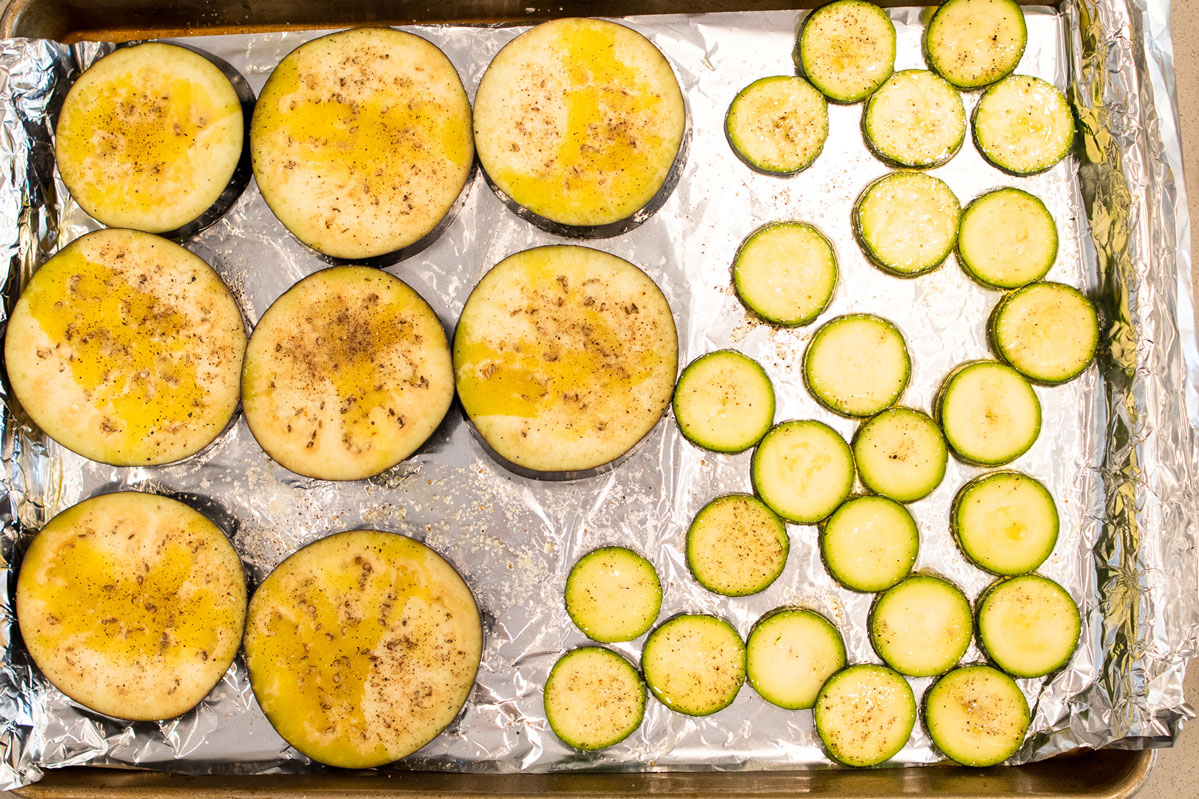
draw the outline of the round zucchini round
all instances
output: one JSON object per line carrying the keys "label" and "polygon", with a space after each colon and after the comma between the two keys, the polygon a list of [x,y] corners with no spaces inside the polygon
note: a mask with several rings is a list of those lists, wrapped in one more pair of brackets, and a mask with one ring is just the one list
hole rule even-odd
{"label": "round zucchini round", "polygon": [[862,122],[867,143],[872,151],[884,161],[903,167],[930,168],[947,162],[958,152],[965,138],[967,127],[966,113],[961,97],[951,84],[934,73],[926,70],[912,69],[895,72],[867,101]]}
{"label": "round zucchini round", "polygon": [[919,532],[913,517],[904,506],[884,496],[859,496],[846,501],[823,524],[820,533],[820,547],[823,560],[834,580],[852,590],[862,592],[878,592],[888,589],[908,576],[917,558],[919,547]]}
{"label": "round zucchini round", "polygon": [[637,553],[624,547],[610,546],[595,550],[583,556],[571,569],[565,586],[565,605],[571,620],[591,639],[604,643],[630,641],[647,632],[658,617],[662,600],[662,587],[656,571],[650,562]]}
{"label": "round zucchini round", "polygon": [[808,167],[820,154],[827,138],[829,127],[827,105],[824,96],[803,78],[792,76],[774,76],[757,80],[738,93],[728,109],[725,125],[726,135],[736,154],[752,168],[769,174],[792,175]]}
{"label": "round zucchini round", "polygon": [[995,308],[989,320],[989,339],[997,355],[1031,381],[1047,385],[1058,385],[1078,377],[1094,359],[1099,337],[1098,317],[1094,305],[1082,292],[1068,285],[1054,282],[1036,282],[1006,295]]}
{"label": "round zucchini round", "polygon": [[851,314],[832,319],[816,331],[804,353],[803,372],[805,386],[819,403],[835,413],[850,417],[864,417],[876,414],[898,402],[910,379],[911,363],[903,336],[891,322],[871,314]]}
{"label": "round zucchini round", "polygon": [[1005,289],[1018,288],[1043,278],[1055,262],[1058,246],[1058,236],[1054,219],[1042,201],[1027,192],[1011,187],[991,191],[973,200],[962,214],[957,244],[958,260],[967,275],[986,287]]}
{"label": "round zucchini round", "polygon": [[1007,673],[1019,678],[1035,678],[1044,676],[1066,666],[1076,650],[1081,631],[1079,608],[1067,591],[1054,581],[1036,574],[1029,574],[1001,580],[987,590],[978,602],[977,620],[980,643],[990,659]]}
{"label": "round zucchini round", "polygon": [[961,206],[949,186],[939,179],[923,173],[900,171],[883,176],[867,186],[854,207],[853,218],[854,232],[871,262],[887,273],[900,277],[914,277],[934,270],[944,262],[956,244]]}
{"label": "round zucchini round", "polygon": [[734,287],[739,297],[748,308],[764,320],[782,326],[797,326],[809,323],[827,308],[832,299],[838,279],[837,259],[832,244],[812,225],[796,222],[775,222],[759,228],[746,239],[737,252],[732,269]]}
{"label": "round zucchini round", "polygon": [[761,592],[771,585],[783,571],[789,550],[789,540],[784,522],[758,498],[744,494],[730,494],[712,500],[699,511],[689,527],[686,540],[686,556],[688,565],[697,582],[710,591],[727,596],[738,597]]}
{"label": "round zucchini round", "polygon": [[1059,518],[1053,498],[1042,484],[1031,477],[1015,471],[1000,471],[983,475],[967,483],[956,495],[950,512],[950,529],[962,553],[978,567],[995,574],[1009,576],[1031,572],[1040,566],[1052,552],[1059,533]]}
{"label": "round zucchini round", "polygon": [[939,7],[926,28],[924,46],[929,65],[952,84],[965,89],[981,88],[1005,77],[1015,70],[1023,54],[1027,40],[1027,31],[1023,11],[1015,0],[948,0]]}
{"label": "round zucchini round", "polygon": [[709,615],[682,614],[669,619],[651,633],[645,644],[642,655],[642,666],[647,684],[657,699],[674,711],[693,716],[709,715],[726,707],[734,701],[745,679],[745,646],[734,628],[725,620]]}
{"label": "round zucchini round", "polygon": [[756,692],[766,701],[786,709],[807,709],[814,705],[819,691],[828,678],[846,666],[846,649],[842,638],[836,627],[825,617],[813,611],[795,608],[780,608],[765,615],[755,625],[746,642],[747,679]]}
{"label": "round zucchini round", "polygon": [[556,735],[569,746],[586,751],[591,751],[610,747],[625,739],[639,727],[643,718],[646,701],[646,686],[636,668],[620,654],[604,648],[587,646],[575,649],[562,656],[552,668],[544,688],[544,707],[549,724]]}
{"label": "round zucchini round", "polygon": [[754,360],[734,350],[721,350],[699,357],[685,368],[675,388],[673,402],[675,418],[684,437],[698,446],[717,452],[734,453],[743,451],[755,445],[773,425],[775,405],[773,386],[764,369]]}
{"label": "round zucchini round", "polygon": [[910,738],[917,716],[916,704],[912,690],[904,678],[892,669],[880,665],[863,664],[849,667],[831,676],[819,691],[814,708],[814,718],[816,730],[829,755],[837,762],[854,767],[872,766],[886,761],[902,750]]}
{"label": "round zucchini round", "polygon": [[974,111],[973,124],[975,142],[984,158],[1000,169],[1018,175],[1035,174],[1051,168],[1068,155],[1072,147],[1075,129],[1073,115],[1066,97],[1054,86],[1041,79],[1025,75],[1011,75],[996,83],[984,92]]}
{"label": "round zucchini round", "polygon": [[972,640],[973,624],[970,602],[958,587],[941,578],[927,575],[915,575],[904,580],[880,595],[872,606],[869,622],[870,639],[875,652],[891,667],[902,674],[918,677],[934,676],[943,673],[957,664],[965,654]]}
{"label": "round zucchini round", "polygon": [[896,30],[886,11],[866,0],[837,0],[810,13],[804,22],[797,41],[796,62],[811,83],[832,101],[840,103],[855,103],[871,95],[892,73],[896,54]]}
{"label": "round zucchini round", "polygon": [[900,502],[913,502],[928,496],[943,481],[948,459],[948,452],[944,437],[936,422],[925,413],[911,408],[890,408],[869,419],[859,429],[853,440],[854,457],[860,479],[869,490]]}
{"label": "round zucchini round", "polygon": [[1016,753],[1022,745],[1030,722],[1030,713],[1026,698],[1012,679],[1001,672],[983,665],[971,665],[957,668],[941,677],[927,692],[924,699],[924,718],[931,740],[946,756],[963,765],[977,767],[998,765]]}
{"label": "round zucchini round", "polygon": [[950,448],[959,459],[969,464],[983,466],[999,466],[1015,460],[1029,450],[1038,438],[1041,426],[1041,408],[1034,389],[1017,371],[1006,365],[995,361],[972,361],[957,367],[948,375],[939,392],[936,401],[937,417]]}
{"label": "round zucchini round", "polygon": [[849,495],[854,483],[855,470],[851,447],[831,428],[818,420],[785,421],[776,426],[764,437],[755,450],[751,462],[751,476],[755,492],[769,508],[785,520],[800,524],[815,524],[830,515]]}

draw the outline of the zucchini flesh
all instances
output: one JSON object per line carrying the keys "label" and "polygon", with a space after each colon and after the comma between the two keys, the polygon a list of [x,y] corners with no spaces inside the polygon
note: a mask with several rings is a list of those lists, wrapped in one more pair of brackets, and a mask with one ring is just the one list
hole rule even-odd
{"label": "zucchini flesh", "polygon": [[300,281],[276,301],[261,318],[250,339],[242,377],[243,411],[252,434],[271,458],[293,472],[320,480],[357,480],[375,476],[410,456],[434,433],[448,411],[453,397],[453,374],[448,342],[439,318],[419,294],[394,275],[366,266],[343,266],[322,270]]}
{"label": "zucchini flesh", "polygon": [[587,554],[576,563],[568,576],[565,589],[565,603],[568,614],[574,623],[591,639],[607,643],[633,640],[648,631],[658,616],[662,599],[661,583],[652,564],[642,556],[627,548],[613,546],[600,548]]}
{"label": "zucchini flesh", "polygon": [[642,666],[647,684],[657,699],[676,712],[696,716],[710,715],[726,707],[734,701],[745,679],[745,646],[734,628],[727,621],[712,616],[683,614],[666,621],[650,634],[642,653]]}
{"label": "zucchini flesh", "polygon": [[926,414],[910,408],[892,408],[873,417],[860,428],[852,443],[860,480],[869,490],[900,502],[914,502],[932,493],[944,477],[948,456],[944,437],[936,423]]}
{"label": "zucchini flesh", "polygon": [[747,640],[747,679],[756,692],[767,701],[785,709],[804,709],[813,707],[819,691],[828,678],[846,666],[846,651],[842,637],[835,626],[823,616],[810,610],[784,608],[769,613],[757,622]]}
{"label": "zucchini flesh", "polygon": [[956,586],[940,578],[924,575],[916,575],[906,579],[879,596],[870,614],[869,627],[871,643],[877,654],[890,666],[902,674],[919,677],[933,676],[947,671],[958,663],[970,645],[973,629],[970,602]]}
{"label": "zucchini flesh", "polygon": [[182,502],[132,491],[95,496],[56,515],[35,537],[22,562],[16,585],[16,607],[21,633],[32,659],[55,687],[84,706],[115,718],[148,721],[174,718],[192,709],[208,694],[229,668],[240,646],[246,611],[246,585],[240,559],[223,532],[205,517]]}
{"label": "zucchini flesh", "polygon": [[763,591],[772,584],[783,571],[789,550],[789,541],[785,525],[780,518],[756,497],[743,494],[731,494],[712,500],[699,511],[688,529],[686,544],[687,563],[697,582],[710,591],[727,596],[745,596]]}
{"label": "zucchini flesh", "polygon": [[569,746],[587,751],[610,747],[625,739],[639,727],[643,718],[646,701],[646,687],[637,669],[618,653],[599,647],[581,647],[568,652],[555,663],[547,679],[544,692],[544,706],[548,722],[556,735]]}
{"label": "zucchini flesh", "polygon": [[963,554],[978,567],[997,575],[1016,575],[1033,571],[1050,556],[1058,537],[1059,518],[1053,498],[1042,484],[1029,476],[1013,471],[1002,471],[984,475],[968,483],[958,492],[951,509],[950,528]]}
{"label": "zucchini flesh", "polygon": [[53,440],[86,458],[118,466],[146,466],[174,462],[200,451],[222,433],[235,413],[239,398],[238,378],[247,342],[242,317],[232,295],[216,273],[201,259],[174,243],[149,234],[127,230],[105,229],[77,238],[39,268],[26,285],[8,323],[4,362],[16,397],[32,420]]}
{"label": "zucchini flesh", "polygon": [[1018,175],[1034,174],[1051,168],[1068,155],[1074,139],[1074,120],[1069,104],[1061,91],[1041,79],[1024,75],[1012,75],[991,86],[979,100],[974,113],[974,137],[979,150],[986,159],[999,168]]}
{"label": "zucchini flesh", "polygon": [[811,83],[831,100],[842,103],[852,103],[864,99],[876,90],[892,73],[896,51],[896,31],[886,11],[866,0],[837,0],[812,12],[804,22],[797,44],[797,61],[802,71]]}
{"label": "zucchini flesh", "polygon": [[1016,68],[1023,54],[1028,39],[1024,15],[1018,3],[1011,0],[948,0],[937,9],[928,25],[925,38],[925,49],[930,66],[952,84],[967,89],[980,88],[1003,78]]}
{"label": "zucchini flesh", "polygon": [[1002,188],[983,195],[972,201],[962,214],[957,246],[960,264],[967,275],[985,286],[1004,289],[1017,288],[1043,278],[1056,260],[1058,238],[1055,222],[1043,202],[1031,194],[1015,188]]}
{"label": "zucchini flesh", "polygon": [[713,451],[731,453],[744,451],[758,442],[773,425],[775,400],[772,382],[757,362],[734,350],[722,350],[699,357],[685,368],[675,389],[673,403],[675,418],[683,435],[694,444]]}
{"label": "zucchini flesh", "polygon": [[964,141],[967,128],[965,109],[958,91],[947,81],[927,70],[904,70],[895,73],[869,98],[863,117],[863,128],[868,144],[875,154],[884,160],[901,166],[926,168],[943,164],[955,155]]}
{"label": "zucchini flesh", "polygon": [[750,166],[767,173],[787,175],[797,173],[811,164],[820,155],[828,135],[828,113],[825,97],[802,78],[791,76],[776,76],[757,80],[738,93],[729,107],[725,124],[726,135],[738,156]]}
{"label": "zucchini flesh", "polygon": [[908,576],[915,562],[919,548],[919,535],[917,526],[909,511],[901,504],[882,496],[862,496],[851,499],[839,507],[822,526],[820,537],[822,559],[834,579],[851,590],[862,592],[876,592],[886,590]]}
{"label": "zucchini flesh", "polygon": [[832,245],[814,226],[805,223],[779,222],[761,227],[748,237],[738,250],[732,267],[734,288],[744,304],[765,320],[782,326],[796,326],[806,324],[823,312],[831,301],[838,278],[837,259]]}
{"label": "zucchini flesh", "polygon": [[995,309],[989,323],[991,343],[999,357],[1032,381],[1052,385],[1064,383],[1080,375],[1093,360],[1098,343],[1099,329],[1095,307],[1087,297],[1075,288],[1061,283],[1039,282],[1028,285],[1006,296]]}
{"label": "zucchini flesh", "polygon": [[817,733],[831,757],[842,764],[855,767],[871,766],[884,762],[902,750],[910,738],[917,714],[914,696],[906,680],[895,671],[884,666],[864,664],[849,667],[831,676],[819,692],[814,708],[814,720]]}
{"label": "zucchini flesh", "polygon": [[1077,605],[1064,588],[1047,578],[1032,574],[1005,579],[991,587],[979,601],[978,611],[979,640],[988,656],[997,666],[1015,677],[1030,678],[1045,676],[1065,666],[1071,658],[1077,646],[1081,630],[1081,621]]}
{"label": "zucchini flesh", "polygon": [[816,400],[835,413],[852,417],[871,416],[893,405],[903,393],[910,377],[910,360],[903,336],[893,324],[882,318],[867,314],[852,314],[831,319],[815,333],[804,354],[803,371],[805,385]]}
{"label": "zucchini flesh", "polygon": [[755,491],[767,506],[785,520],[800,524],[813,524],[827,517],[848,497],[853,485],[855,471],[852,453],[847,443],[831,428],[818,420],[786,421],[772,429],[758,445],[751,462],[751,476]]}
{"label": "zucchini flesh", "polygon": [[888,273],[901,277],[910,277],[927,273],[941,265],[955,246],[961,209],[957,198],[944,182],[932,176],[915,172],[895,172],[879,178],[867,187],[855,206],[853,217],[854,231],[871,262]]}
{"label": "zucchini flesh", "polygon": [[940,391],[936,403],[939,421],[950,448],[959,459],[975,465],[994,466],[1009,463],[1027,452],[1039,436],[1041,421],[1040,405],[1033,387],[1017,372],[1007,365],[992,361],[974,361],[959,367],[950,373]]}
{"label": "zucchini flesh", "polygon": [[998,765],[1016,753],[1022,745],[1030,722],[1030,713],[1026,698],[1012,679],[1001,672],[983,665],[960,667],[944,675],[926,693],[924,705],[925,723],[933,743],[948,757],[963,765],[977,767]]}

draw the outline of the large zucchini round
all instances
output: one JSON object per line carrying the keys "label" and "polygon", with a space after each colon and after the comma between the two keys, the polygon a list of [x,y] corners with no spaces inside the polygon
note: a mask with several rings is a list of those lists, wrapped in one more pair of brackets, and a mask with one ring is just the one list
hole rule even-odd
{"label": "large zucchini round", "polygon": [[939,7],[927,26],[924,44],[929,65],[954,85],[967,89],[983,87],[1003,78],[1016,68],[1023,54],[1027,40],[1027,31],[1023,11],[1015,0],[948,0]]}
{"label": "large zucchini round", "polygon": [[872,766],[886,761],[902,750],[910,738],[917,716],[914,694],[904,677],[888,667],[870,664],[859,664],[838,672],[828,679],[818,694],[814,707],[814,719],[816,730],[829,755],[836,761],[852,767]]}
{"label": "large zucchini round", "polygon": [[871,2],[864,0],[837,0],[809,13],[797,38],[796,59],[798,66],[811,83],[834,102],[853,103],[869,97],[892,73],[896,54],[896,30],[887,12]]}
{"label": "large zucchini round", "polygon": [[911,69],[895,72],[867,101],[862,124],[868,147],[885,162],[907,167],[928,168],[945,163],[955,155],[964,141],[967,128],[966,112],[960,95],[951,84],[930,71]]}
{"label": "large zucchini round", "polygon": [[1002,672],[984,665],[972,665],[954,669],[942,677],[925,693],[924,704],[925,723],[932,741],[944,754],[963,765],[981,767],[997,765],[1015,754],[1023,743],[1030,721],[1030,714],[1027,701],[1017,684]]}
{"label": "large zucchini round", "polygon": [[975,107],[973,125],[975,142],[983,157],[1000,169],[1018,175],[1028,175],[1044,171],[1054,166],[1069,154],[1074,139],[1075,125],[1070,105],[1061,91],[1042,79],[1025,75],[1011,75],[996,83],[986,90]]}
{"label": "large zucchini round", "polygon": [[827,104],[823,95],[804,79],[794,76],[774,76],[757,80],[737,94],[727,112],[725,124],[726,135],[737,155],[751,167],[768,174],[791,175],[803,170],[817,158],[824,147],[829,131]]}
{"label": "large zucchini round", "polygon": [[570,651],[555,663],[547,679],[544,691],[544,706],[548,722],[556,735],[567,745],[586,751],[596,750],[615,745],[633,733],[640,725],[643,718],[647,692],[645,684],[638,670],[620,654],[602,647],[585,646]]}
{"label": "large zucchini round", "polygon": [[989,320],[988,331],[990,342],[997,355],[1031,381],[1048,385],[1056,385],[1072,380],[1084,371],[1094,358],[1099,339],[1099,322],[1094,305],[1080,290],[1065,284],[1045,281],[1030,284],[1005,296],[994,309]]}
{"label": "large zucchini round", "polygon": [[650,634],[643,649],[642,666],[647,684],[657,699],[676,712],[694,716],[710,715],[726,707],[734,701],[744,682],[746,657],[744,644],[733,626],[723,619],[708,615],[681,614],[664,622]]}

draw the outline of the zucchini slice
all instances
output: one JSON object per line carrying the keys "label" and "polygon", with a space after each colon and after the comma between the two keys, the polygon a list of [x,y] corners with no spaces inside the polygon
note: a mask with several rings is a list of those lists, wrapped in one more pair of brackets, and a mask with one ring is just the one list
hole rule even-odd
{"label": "zucchini slice", "polygon": [[409,256],[429,245],[448,225],[471,174],[474,153],[469,100],[455,68],[439,48],[419,36],[389,28],[361,28],[322,36],[297,47],[278,64],[262,89],[251,123],[251,150],[254,174],[264,200],[281,222],[305,245],[332,259],[385,265]]}
{"label": "zucchini slice", "polygon": [[888,174],[869,184],[856,203],[853,213],[854,232],[871,262],[882,270],[899,277],[914,277],[936,269],[944,262],[956,244],[960,214],[959,202],[946,183],[925,173],[900,171]]}
{"label": "zucchini slice", "polygon": [[907,386],[910,377],[911,363],[903,336],[891,322],[871,314],[852,314],[835,318],[826,323],[815,333],[804,354],[803,373],[805,386],[819,403],[833,412],[850,417],[864,417],[876,414],[896,403]]}
{"label": "zucchini slice", "polygon": [[1041,425],[1041,410],[1039,401],[1031,385],[1017,371],[1004,364],[986,360],[969,362],[954,369],[947,377],[936,398],[937,417],[949,447],[960,460],[973,465],[996,466],[1011,462],[1027,452],[1038,438]]}
{"label": "zucchini slice", "polygon": [[732,267],[733,285],[741,301],[762,319],[781,326],[797,326],[809,323],[827,308],[832,299],[838,279],[837,259],[832,244],[813,225],[796,222],[778,222],[765,225],[750,235],[739,248]]}
{"label": "zucchini slice", "polygon": [[797,41],[797,63],[810,82],[832,101],[840,103],[853,103],[864,99],[874,92],[892,73],[896,52],[896,30],[886,11],[866,0],[838,0],[813,11],[804,22]]}
{"label": "zucchini slice", "polygon": [[203,449],[226,428],[238,407],[238,378],[246,345],[245,325],[234,299],[218,275],[203,260],[178,245],[147,233],[106,228],[77,238],[39,268],[26,285],[8,323],[4,359],[15,396],[34,423],[59,444],[90,459],[117,466],[148,466],[178,461]]}
{"label": "zucchini slice", "polygon": [[942,482],[947,465],[948,453],[944,437],[939,427],[926,413],[910,408],[891,408],[869,419],[859,430],[853,440],[854,457],[862,483],[871,491],[900,502],[914,502],[927,496]]}
{"label": "zucchini slice", "polygon": [[790,175],[803,170],[819,156],[827,139],[829,127],[827,105],[824,96],[803,78],[792,76],[774,76],[757,80],[738,93],[728,109],[725,125],[726,135],[736,154],[752,168],[771,174]]}
{"label": "zucchini slice", "polygon": [[447,413],[453,398],[453,374],[448,342],[439,318],[421,296],[401,280],[384,271],[361,266],[328,267],[300,281],[275,301],[261,318],[250,339],[242,377],[243,411],[253,436],[272,459],[297,474],[325,480],[357,480],[375,476],[410,456],[433,434]]}
{"label": "zucchini slice", "polygon": [[502,200],[526,220],[555,234],[588,238],[617,235],[641,224],[665,201],[678,179],[685,157],[687,121],[683,95],[669,62],[647,38],[623,25],[595,19],[564,18],[540,24],[510,41],[492,60],[480,82],[475,99],[474,135],[480,161],[489,182]]}
{"label": "zucchini slice", "polygon": [[927,26],[924,43],[926,55],[930,66],[952,84],[965,89],[975,89],[989,85],[1005,77],[1015,70],[1023,54],[1027,40],[1027,31],[1023,11],[1015,0],[948,0],[939,7]]}
{"label": "zucchini slice", "polygon": [[1036,574],[1030,574],[1001,580],[986,591],[978,602],[978,626],[980,643],[988,656],[997,666],[1015,677],[1034,678],[1045,676],[1065,666],[1076,650],[1081,630],[1079,608],[1067,591],[1054,581]]}
{"label": "zucchini slice", "polygon": [[958,92],[949,82],[928,70],[910,69],[894,73],[867,101],[862,123],[867,142],[872,151],[884,161],[904,167],[927,168],[945,163],[955,155],[963,143],[967,129],[965,108]]}
{"label": "zucchini slice", "polygon": [[994,574],[1008,576],[1034,571],[1049,557],[1056,543],[1059,530],[1059,516],[1052,496],[1042,484],[1030,476],[1014,471],[1000,471],[983,475],[967,483],[956,495],[951,508],[950,528],[959,547],[965,556],[978,567]]}
{"label": "zucchini slice", "polygon": [[662,600],[662,587],[656,571],[649,561],[634,551],[623,547],[609,546],[592,551],[581,558],[570,571],[565,588],[565,604],[569,617],[590,639],[606,643],[633,640],[648,631],[658,617]]}
{"label": "zucchini slice", "polygon": [[800,524],[815,524],[830,515],[848,496],[853,487],[855,472],[853,457],[849,446],[829,425],[813,420],[783,422],[773,428],[758,445],[751,460],[751,476],[755,492],[767,506],[785,520]]}
{"label": "zucchini slice", "polygon": [[971,202],[962,214],[957,245],[958,260],[967,275],[984,286],[1003,289],[1017,288],[1042,279],[1055,262],[1058,246],[1058,236],[1054,219],[1042,201],[1029,193],[1013,188],[1001,188],[980,196]]}
{"label": "zucchini slice", "polygon": [[786,709],[807,709],[814,705],[819,691],[828,678],[846,666],[846,650],[842,637],[835,626],[825,617],[811,610],[792,608],[780,608],[765,615],[756,623],[747,640],[747,679],[756,692],[766,701]]}
{"label": "zucchini slice", "polygon": [[763,369],[756,361],[734,350],[722,350],[701,356],[685,368],[674,391],[673,406],[676,421],[683,435],[695,445],[717,452],[734,453],[743,451],[755,445],[773,425],[775,401],[772,383]]}
{"label": "zucchini slice", "polygon": [[819,542],[823,561],[836,582],[852,590],[862,592],[876,592],[888,589],[908,576],[917,558],[919,547],[918,528],[911,514],[903,505],[883,496],[861,496],[850,499],[838,508],[821,527]]}
{"label": "zucchini slice", "polygon": [[709,715],[726,707],[734,701],[745,679],[745,646],[733,626],[725,620],[709,615],[682,614],[669,619],[651,633],[645,644],[642,655],[642,666],[648,687],[658,699],[669,708],[683,714],[695,716]]}
{"label": "zucchini slice", "polygon": [[941,677],[926,693],[924,701],[924,718],[931,740],[946,756],[963,765],[977,767],[998,765],[1016,753],[1023,744],[1030,721],[1030,713],[1026,698],[1012,679],[998,670],[982,665],[971,665],[955,669]]}
{"label": "zucchini slice", "polygon": [[1081,374],[1094,359],[1099,337],[1098,319],[1094,305],[1082,292],[1068,285],[1052,282],[1037,282],[1024,287],[1004,297],[994,310],[989,321],[989,335],[992,346],[998,356],[1030,380],[1047,385],[1057,385],[1073,379]]}
{"label": "zucchini slice", "polygon": [[58,514],[36,535],[21,564],[16,586],[16,611],[22,637],[33,660],[55,687],[89,709],[120,719],[147,721],[174,718],[192,709],[211,691],[232,663],[240,645],[246,614],[246,586],[241,561],[223,532],[199,512],[174,499],[136,492],[119,492],[92,497]]}
{"label": "zucchini slice", "polygon": [[245,79],[223,61],[183,46],[151,42],[119,48],[95,63],[76,80],[63,103],[55,131],[55,159],[65,186],[82,209],[105,226],[140,230],[177,239],[194,234],[216,221],[231,207],[248,183],[250,172],[245,143],[253,93]]}
{"label": "zucchini slice", "polygon": [[814,718],[816,731],[832,759],[847,766],[858,767],[872,766],[884,762],[902,750],[910,738],[917,716],[916,704],[912,690],[904,678],[892,669],[874,664],[860,664],[840,671],[827,680],[818,695],[814,707]]}
{"label": "zucchini slice", "polygon": [[453,351],[458,393],[467,414],[488,449],[508,468],[536,477],[580,477],[625,455],[655,426],[671,402],[677,367],[677,333],[669,305],[654,281],[633,264],[607,253],[579,246],[547,246],[519,252],[503,260],[485,275],[467,299],[455,332]]}
{"label": "zucchini slice", "polygon": [[686,542],[687,564],[698,583],[710,591],[727,596],[745,596],[763,591],[772,584],[783,571],[789,550],[789,540],[785,525],[779,517],[757,498],[747,494],[731,494],[714,499],[699,511],[689,527]]}
{"label": "zucchini slice", "polygon": [[625,739],[639,727],[643,719],[646,700],[646,686],[636,668],[620,654],[604,648],[587,646],[571,650],[556,662],[547,679],[544,692],[544,706],[548,722],[556,735],[569,746],[586,751],[596,750],[612,746]]}
{"label": "zucchini slice", "polygon": [[1028,175],[1044,171],[1054,166],[1069,154],[1073,143],[1075,129],[1073,116],[1068,102],[1060,90],[1042,79],[1026,75],[1012,75],[996,83],[984,92],[974,111],[973,126],[975,143],[983,156],[996,167],[1017,175]]}
{"label": "zucchini slice", "polygon": [[902,674],[917,677],[933,676],[946,672],[961,660],[972,640],[973,624],[970,602],[960,589],[942,578],[925,575],[915,575],[904,580],[878,597],[870,613],[869,628],[871,644],[878,655],[890,666]]}
{"label": "zucchini slice", "polygon": [[410,754],[431,741],[454,720],[472,690],[482,650],[482,630],[478,610],[469,588],[452,566],[426,545],[398,534],[369,530],[357,530],[328,536],[305,546],[275,567],[251,597],[245,641],[245,655],[252,691],[269,722],[290,745],[317,762],[345,768],[368,768],[383,765]]}

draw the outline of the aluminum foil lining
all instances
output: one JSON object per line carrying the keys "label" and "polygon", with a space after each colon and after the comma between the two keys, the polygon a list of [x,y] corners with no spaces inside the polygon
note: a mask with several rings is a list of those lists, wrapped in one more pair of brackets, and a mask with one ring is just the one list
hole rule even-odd
{"label": "aluminum foil lining", "polygon": [[[791,555],[782,577],[760,595],[733,600],[708,593],[689,576],[682,550],[685,528],[698,508],[719,493],[749,490],[748,457],[711,454],[686,444],[668,417],[617,470],[565,484],[521,478],[493,463],[470,434],[457,408],[419,454],[376,479],[343,485],[300,478],[271,463],[239,419],[214,445],[184,463],[156,468],[109,468],[72,455],[31,427],[4,389],[0,555],[9,589],[0,596],[0,788],[31,783],[47,768],[88,763],[199,773],[301,772],[319,769],[281,741],[256,705],[240,658],[199,708],[162,723],[122,723],[81,708],[48,684],[18,640],[11,599],[16,565],[32,534],[55,513],[96,493],[127,487],[189,496],[229,531],[255,584],[297,547],[335,531],[361,527],[395,530],[425,541],[453,562],[473,589],[484,615],[486,642],[477,687],[449,731],[392,768],[473,771],[760,769],[827,766],[808,712],[779,710],[745,687],[732,706],[706,719],[682,716],[651,700],[641,729],[616,747],[583,755],[560,744],[545,721],[541,686],[557,656],[587,641],[566,616],[561,594],[569,567],[586,551],[607,543],[634,547],[656,564],[666,589],[661,618],[688,610],[725,616],[745,635],[760,615],[783,604],[811,607],[833,619],[845,637],[851,662],[877,662],[864,630],[871,597],[840,589],[821,566],[813,527],[790,525]],[[1098,301],[1106,334],[1098,365],[1065,387],[1037,389],[1046,422],[1035,446],[1013,465],[1047,483],[1062,515],[1062,536],[1041,572],[1065,585],[1084,615],[1081,644],[1069,667],[1047,679],[1020,681],[1033,709],[1031,733],[1015,762],[1035,761],[1075,747],[1167,745],[1193,712],[1182,697],[1183,669],[1199,635],[1199,571],[1195,543],[1199,361],[1191,304],[1189,242],[1166,1],[1074,0],[1061,8],[1027,7],[1029,43],[1018,71],[1046,78],[1069,93],[1080,119],[1080,153],[1038,177],[1013,178],[987,165],[970,144],[935,171],[964,203],[993,187],[1016,185],[1043,198],[1059,224],[1060,252],[1049,278],[1081,287]],[[730,289],[729,264],[740,241],[764,222],[791,219],[812,222],[835,243],[842,279],[823,321],[849,311],[871,311],[896,322],[912,351],[913,379],[902,403],[928,410],[938,383],[955,363],[987,356],[984,321],[999,296],[970,282],[954,262],[917,280],[894,279],[869,266],[852,238],[849,209],[864,185],[890,170],[867,152],[860,131],[861,106],[831,106],[829,144],[813,166],[794,178],[754,174],[733,155],[723,135],[723,114],[736,92],[757,77],[793,73],[792,50],[802,11],[640,17],[623,21],[651,38],[671,61],[688,97],[694,139],[681,181],[660,212],[628,234],[590,243],[642,266],[662,287],[677,317],[683,360],[730,345],[760,360],[776,384],[779,418],[820,418],[849,438],[855,425],[821,410],[801,385],[800,358],[813,329],[778,330],[751,320]],[[52,164],[52,115],[74,76],[111,47],[9,39],[0,43],[4,91],[0,103],[0,243],[5,249],[5,310],[38,262],[96,225],[69,198]],[[488,268],[515,251],[563,240],[519,220],[476,175],[459,217],[431,248],[388,269],[415,286],[451,328],[470,290]],[[286,232],[251,186],[222,221],[185,243],[221,273],[252,324],[289,285],[326,265]],[[918,568],[942,573],[975,598],[991,580],[961,557],[948,534],[948,507],[956,490],[981,471],[953,461],[934,494],[911,506],[922,533]],[[317,31],[189,38],[242,71],[257,92],[282,57]],[[472,95],[492,55],[524,28],[411,27],[446,51]],[[920,36],[930,10],[892,9],[899,37],[896,68],[922,67]],[[942,760],[920,727],[893,764],[933,763]],[[638,661],[643,639],[615,647]],[[918,696],[931,681],[913,679]]]}

